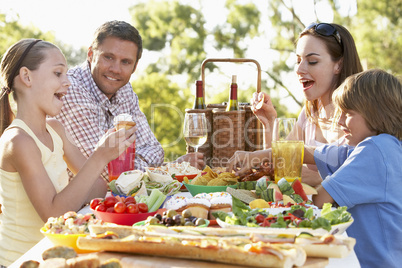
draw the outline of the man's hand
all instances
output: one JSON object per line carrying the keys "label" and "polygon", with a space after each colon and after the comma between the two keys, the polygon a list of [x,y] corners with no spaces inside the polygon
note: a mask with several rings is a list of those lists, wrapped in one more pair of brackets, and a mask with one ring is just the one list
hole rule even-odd
{"label": "man's hand", "polygon": [[180,157],[175,161],[179,163],[184,162],[189,162],[191,166],[195,167],[201,170],[203,169],[205,165],[203,153],[197,152],[198,153],[192,152],[194,153],[189,153]]}

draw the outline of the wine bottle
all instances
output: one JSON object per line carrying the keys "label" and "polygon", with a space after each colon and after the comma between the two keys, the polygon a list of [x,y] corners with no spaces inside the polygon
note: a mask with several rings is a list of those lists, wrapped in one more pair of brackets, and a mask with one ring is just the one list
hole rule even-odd
{"label": "wine bottle", "polygon": [[229,102],[228,103],[226,109],[226,111],[235,111],[239,110],[239,108],[237,98],[237,90],[236,75],[232,75],[232,82],[230,88]]}
{"label": "wine bottle", "polygon": [[196,97],[194,103],[193,109],[206,109],[204,98],[203,85],[203,81],[198,80],[197,82],[196,80]]}

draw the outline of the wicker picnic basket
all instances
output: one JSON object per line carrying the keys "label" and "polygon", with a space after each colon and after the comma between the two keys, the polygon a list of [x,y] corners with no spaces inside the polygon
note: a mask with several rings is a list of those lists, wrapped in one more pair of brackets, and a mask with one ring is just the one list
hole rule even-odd
{"label": "wicker picnic basket", "polygon": [[[207,109],[186,109],[186,113],[205,113],[208,123],[208,135],[206,143],[197,150],[203,153],[206,164],[212,167],[225,167],[230,157],[238,150],[249,151],[255,151],[263,148],[263,137],[261,124],[252,112],[249,104],[239,104],[240,111],[225,111],[226,104],[207,104]],[[203,82],[204,94],[205,99],[205,65],[210,62],[231,62],[236,63],[253,62],[257,67],[257,92],[261,92],[261,70],[260,65],[255,59],[246,59],[242,58],[238,59],[226,58],[210,58],[203,61],[201,71],[201,77]],[[187,152],[194,152],[193,147],[187,146]]]}

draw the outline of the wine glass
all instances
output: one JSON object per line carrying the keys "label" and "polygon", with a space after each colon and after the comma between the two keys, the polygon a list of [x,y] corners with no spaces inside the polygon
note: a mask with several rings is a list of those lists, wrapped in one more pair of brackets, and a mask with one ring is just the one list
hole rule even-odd
{"label": "wine glass", "polygon": [[285,178],[289,183],[296,179],[301,180],[301,175],[304,153],[304,143],[300,135],[299,129],[296,125],[296,118],[277,118],[274,122],[272,137],[272,151],[274,170],[276,184],[280,179]]}
{"label": "wine glass", "polygon": [[185,116],[183,130],[184,137],[187,145],[193,147],[195,152],[198,152],[198,148],[206,142],[207,138],[207,122],[206,118],[205,113],[186,113]]}

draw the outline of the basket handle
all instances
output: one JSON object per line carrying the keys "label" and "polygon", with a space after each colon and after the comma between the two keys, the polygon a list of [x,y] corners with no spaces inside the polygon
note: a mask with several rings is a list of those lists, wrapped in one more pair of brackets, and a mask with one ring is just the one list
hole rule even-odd
{"label": "basket handle", "polygon": [[204,99],[205,97],[205,65],[209,62],[232,62],[239,63],[250,62],[254,63],[257,67],[257,92],[261,92],[261,68],[259,62],[253,59],[241,58],[207,58],[202,62],[201,71],[201,76],[203,83],[203,87]]}

